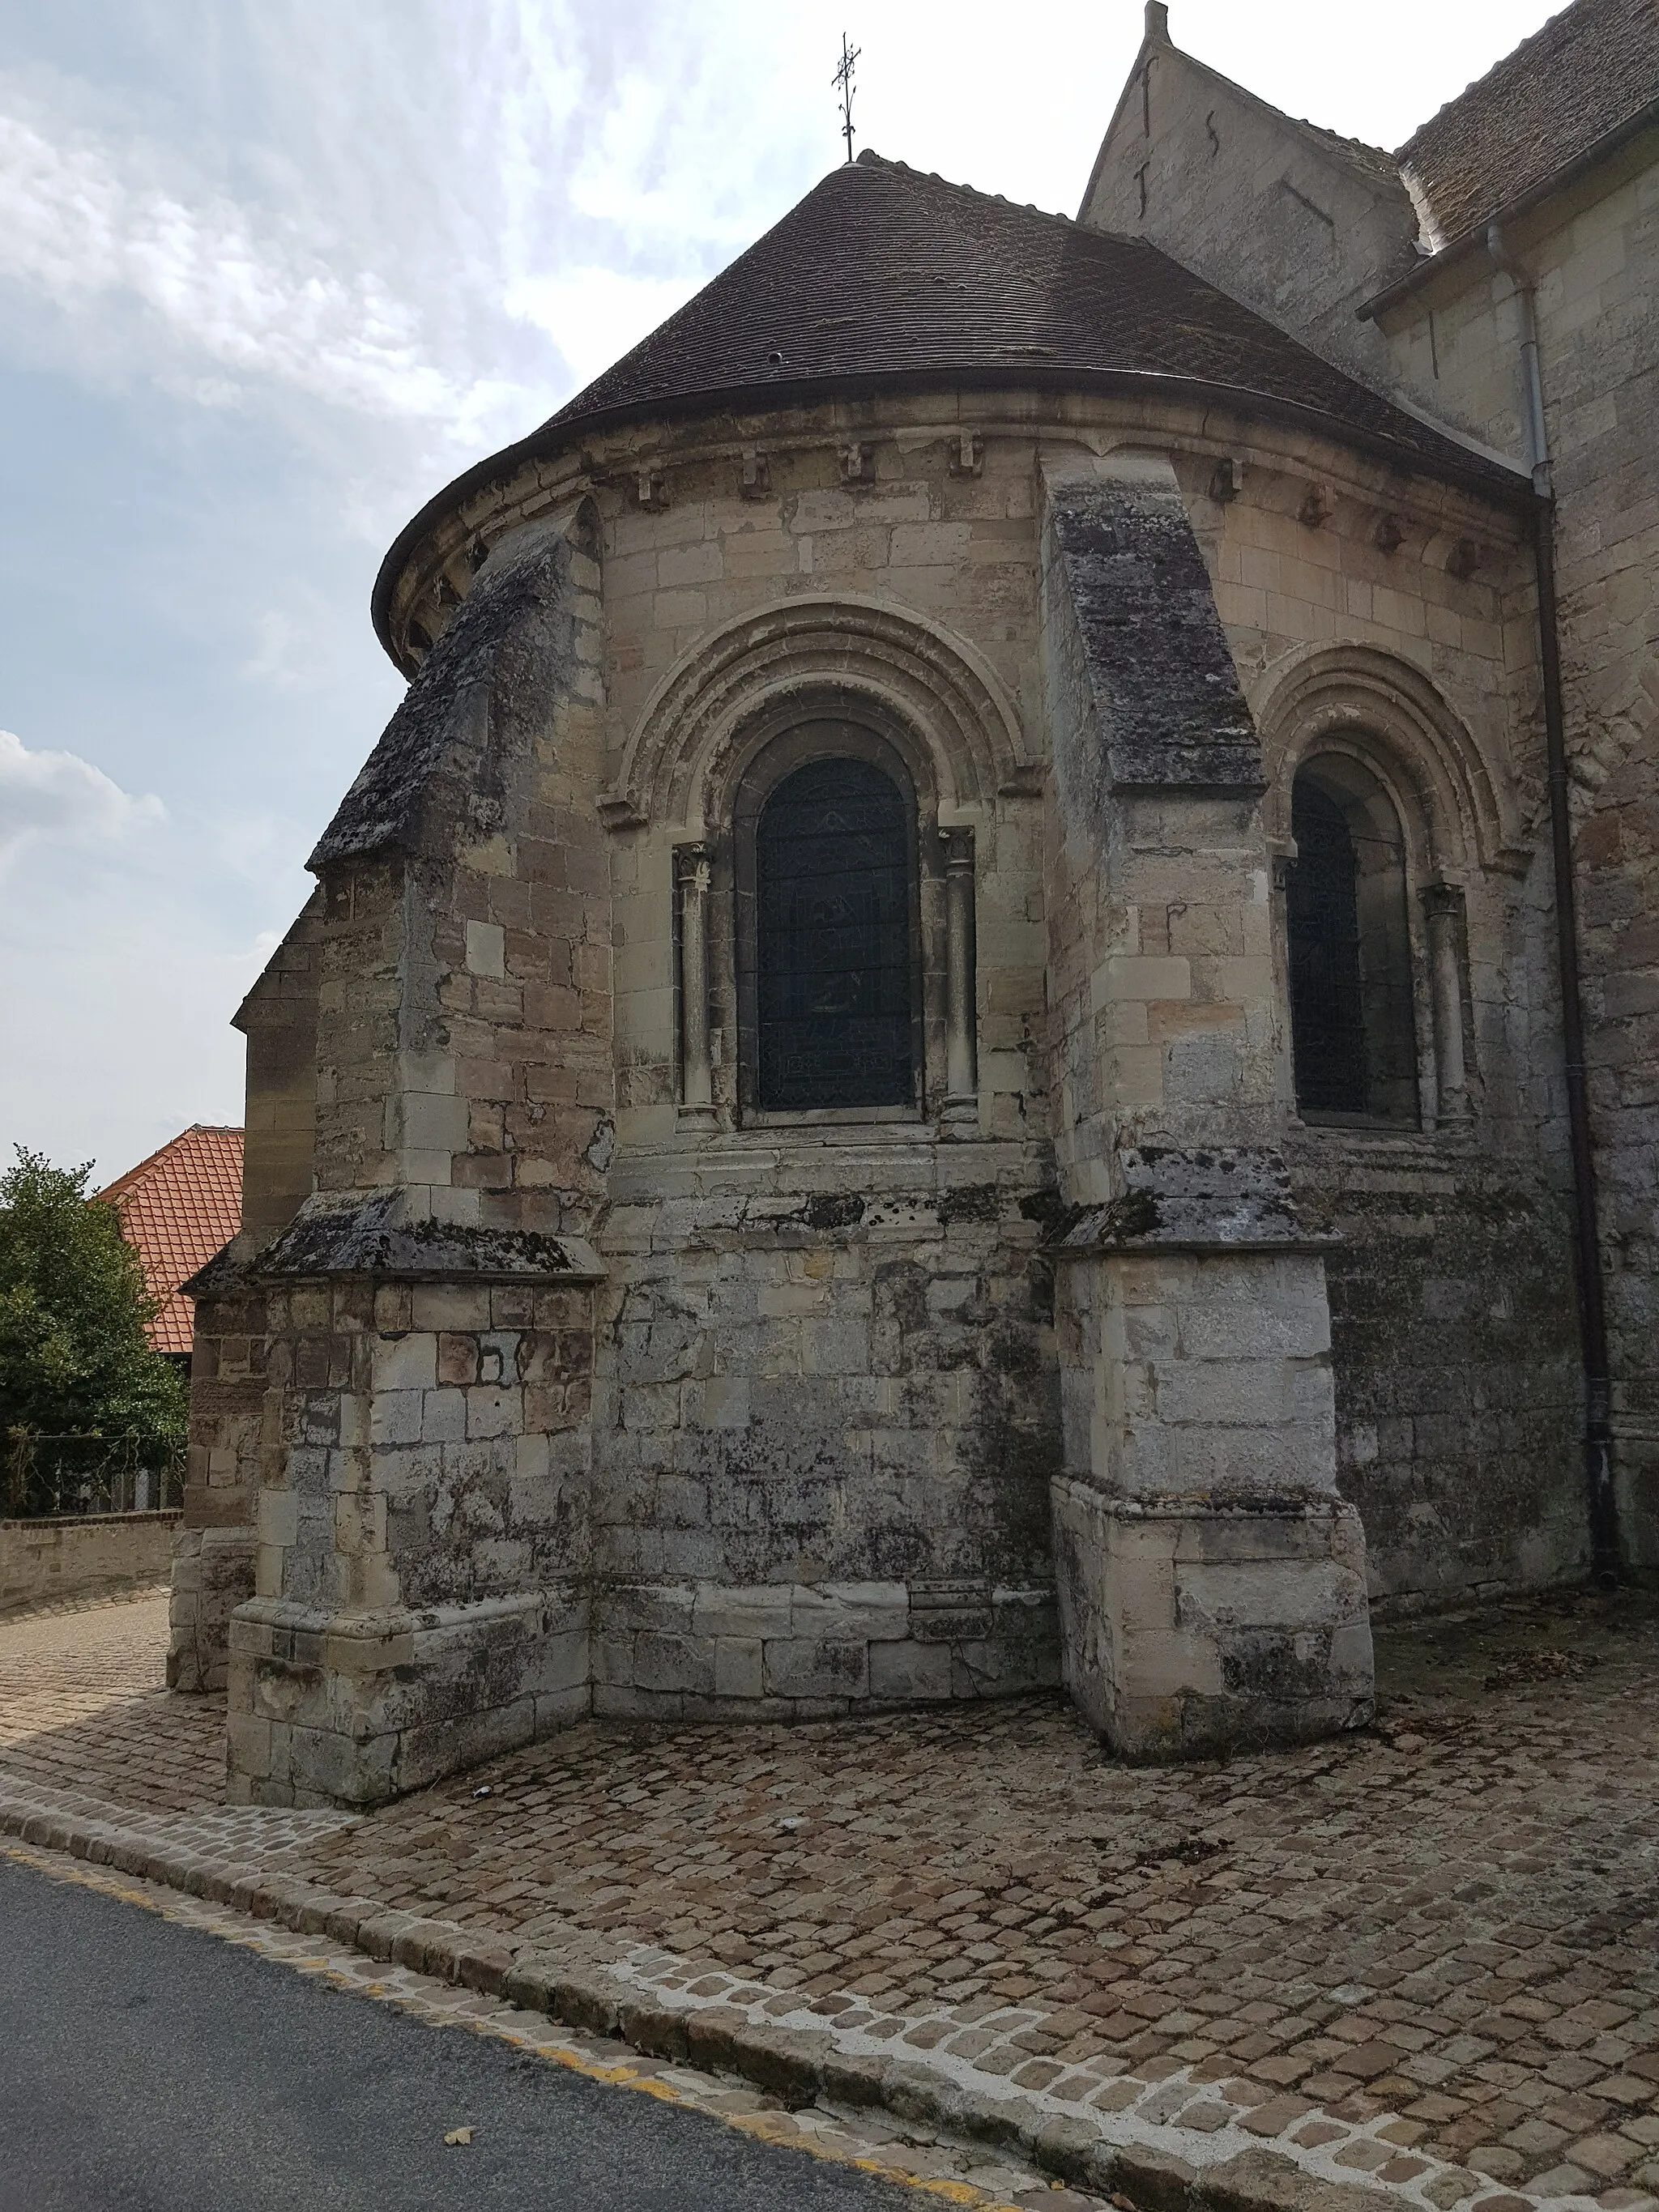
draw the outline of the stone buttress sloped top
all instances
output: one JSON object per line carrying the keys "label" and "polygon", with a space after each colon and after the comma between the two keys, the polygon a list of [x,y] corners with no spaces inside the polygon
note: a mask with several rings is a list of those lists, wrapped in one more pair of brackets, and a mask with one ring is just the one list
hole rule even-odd
{"label": "stone buttress sloped top", "polygon": [[375,624],[388,650],[391,599],[407,556],[434,523],[475,490],[611,425],[737,407],[750,411],[905,387],[1154,388],[1322,422],[1343,437],[1407,467],[1515,497],[1515,480],[1495,464],[1381,397],[1144,240],[1117,236],[942,180],[868,153],[830,173],[774,227],[673,315],[523,441],[477,465],[421,510],[389,550],[374,588]]}
{"label": "stone buttress sloped top", "polygon": [[1659,100],[1659,0],[1577,0],[1429,119],[1400,148],[1397,159],[1414,172],[1448,242],[1476,229]]}
{"label": "stone buttress sloped top", "polygon": [[1263,786],[1259,741],[1216,605],[1206,566],[1177,488],[1128,483],[1084,481],[1051,485],[1048,496],[1055,542],[1095,707],[1109,787],[1115,790],[1175,788],[1256,791]]}

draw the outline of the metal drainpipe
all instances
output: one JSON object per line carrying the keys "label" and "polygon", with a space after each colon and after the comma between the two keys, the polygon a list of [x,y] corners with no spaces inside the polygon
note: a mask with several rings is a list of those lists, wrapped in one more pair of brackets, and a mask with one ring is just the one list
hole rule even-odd
{"label": "metal drainpipe", "polygon": [[1492,224],[1486,236],[1489,258],[1514,283],[1520,316],[1528,453],[1535,497],[1533,519],[1559,981],[1561,993],[1570,1143],[1575,1200],[1577,1273],[1585,1395],[1583,1451],[1593,1576],[1601,1588],[1616,1588],[1620,1578],[1620,1545],[1612,1457],[1609,1364],[1594,1163],[1589,1123],[1553,552],[1553,493],[1544,411],[1534,284],[1509,253],[1498,225]]}

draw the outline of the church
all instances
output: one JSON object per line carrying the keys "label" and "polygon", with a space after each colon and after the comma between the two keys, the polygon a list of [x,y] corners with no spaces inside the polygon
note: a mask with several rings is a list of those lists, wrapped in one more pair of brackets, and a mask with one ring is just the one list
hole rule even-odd
{"label": "church", "polygon": [[248,1048],[240,1233],[196,1279],[191,1484],[173,1570],[171,1682],[228,1689],[229,1794],[245,1803],[370,1805],[588,1714],[661,1723],[784,1719],[1061,1687],[1116,1754],[1175,1759],[1364,1726],[1372,1712],[1371,1618],[1659,1565],[1659,18],[1649,0],[1578,0],[1391,154],[1293,119],[1177,49],[1157,3],[1074,222],[860,154],[551,420],[431,499],[386,556],[372,613],[409,690],[310,859],[318,887],[236,1018]]}

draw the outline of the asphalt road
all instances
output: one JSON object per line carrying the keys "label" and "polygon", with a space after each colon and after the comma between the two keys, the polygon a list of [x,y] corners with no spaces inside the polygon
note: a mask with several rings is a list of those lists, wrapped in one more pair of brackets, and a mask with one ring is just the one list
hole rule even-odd
{"label": "asphalt road", "polygon": [[[592,2082],[481,2036],[433,2027],[143,1910],[0,1859],[0,2212],[912,2212],[915,2199],[892,2185],[752,2141],[706,2117]],[[444,2131],[465,2124],[477,2130],[471,2148],[444,2148]]]}

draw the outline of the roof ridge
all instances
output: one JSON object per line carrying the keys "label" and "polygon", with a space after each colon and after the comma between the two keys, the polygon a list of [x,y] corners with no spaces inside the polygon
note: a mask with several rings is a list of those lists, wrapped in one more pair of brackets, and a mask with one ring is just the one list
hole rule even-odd
{"label": "roof ridge", "polygon": [[1394,152],[1394,158],[1404,165],[1408,160],[1410,150],[1422,136],[1477,91],[1492,82],[1562,27],[1583,6],[1590,5],[1590,0],[1567,0],[1567,3],[1549,17],[1532,33],[1492,62],[1484,72],[1468,81],[1461,91],[1443,101],[1439,107],[1418,125],[1407,138]]}
{"label": "roof ridge", "polygon": [[1019,202],[946,177],[935,171],[922,171],[898,159],[877,154],[872,149],[867,149],[858,156],[858,162],[890,169],[988,204],[1000,205],[1060,224],[1065,228],[1094,236],[1121,236],[1125,234],[1096,231],[1060,211],[1042,208],[1033,202]]}
{"label": "roof ridge", "polygon": [[246,1136],[245,1125],[191,1124],[187,1126],[93,1195],[95,1200],[106,1200],[125,1194],[185,1139],[198,1134]]}

